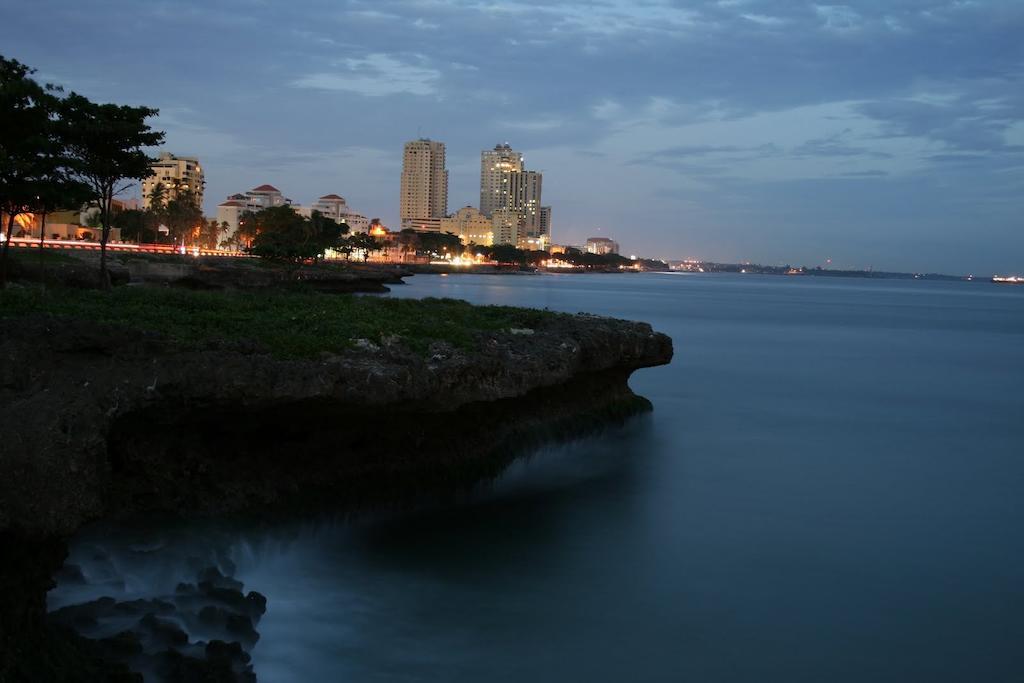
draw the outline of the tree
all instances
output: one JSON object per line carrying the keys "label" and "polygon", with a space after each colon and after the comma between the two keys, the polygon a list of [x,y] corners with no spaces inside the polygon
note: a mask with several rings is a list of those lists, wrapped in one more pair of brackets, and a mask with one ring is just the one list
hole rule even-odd
{"label": "tree", "polygon": [[338,223],[333,219],[315,210],[311,213],[309,221],[316,249],[316,254],[313,258],[319,258],[329,249],[334,249],[338,247],[342,238],[350,230],[346,222]]}
{"label": "tree", "polygon": [[345,260],[349,262],[354,247],[353,245],[354,235],[350,236],[344,236],[339,239],[335,250],[345,255]]}
{"label": "tree", "polygon": [[33,180],[31,184],[35,188],[29,191],[35,195],[32,205],[32,209],[40,221],[39,261],[41,270],[45,269],[44,249],[45,245],[46,221],[48,214],[61,209],[80,209],[91,195],[89,187],[74,178],[65,164],[66,160],[61,152],[63,147],[59,133],[54,133],[54,139],[50,145],[50,152],[45,155],[41,171]]}
{"label": "tree", "polygon": [[500,244],[492,246],[490,255],[492,259],[496,261],[500,264],[525,264],[525,253],[511,244]]}
{"label": "tree", "polygon": [[244,249],[250,249],[258,233],[258,224],[255,212],[245,211],[240,216],[238,222],[238,227],[235,233],[231,238],[235,245]]}
{"label": "tree", "polygon": [[141,180],[151,175],[150,165],[153,160],[145,153],[144,148],[158,145],[163,141],[164,133],[152,130],[145,120],[157,114],[158,110],[152,108],[110,104],[97,104],[73,92],[62,102],[61,116],[66,125],[68,150],[75,162],[74,169],[78,178],[89,186],[100,211],[101,232],[100,249],[100,284],[104,289],[111,287],[106,265],[106,249],[111,227],[111,208],[114,197],[128,189],[134,180]]}
{"label": "tree", "polygon": [[216,249],[220,240],[220,235],[226,230],[226,224],[219,223],[215,220],[203,221],[198,240],[199,244],[202,248],[209,249]]}
{"label": "tree", "polygon": [[380,250],[380,244],[376,238],[367,233],[356,233],[349,238],[353,249],[359,249],[363,250],[363,259],[364,263],[368,260],[370,252]]}
{"label": "tree", "polygon": [[415,253],[420,242],[417,232],[414,229],[406,228],[401,230],[398,236],[398,243],[404,260],[410,252]]}
{"label": "tree", "polygon": [[429,232],[424,232],[419,234],[419,249],[420,253],[430,256],[434,256],[443,257],[444,253],[459,254],[462,252],[462,246],[460,238],[453,233]]}
{"label": "tree", "polygon": [[155,232],[155,225],[152,224],[153,218],[150,212],[136,209],[128,209],[115,214],[112,219],[113,227],[119,229],[122,239],[140,242],[145,241],[147,233]]}
{"label": "tree", "polygon": [[48,148],[52,140],[55,97],[52,93],[53,89],[39,84],[28,76],[35,71],[17,61],[0,57],[0,214],[6,216],[5,237],[0,254],[0,287],[5,286],[7,278],[7,259],[16,218],[20,214],[31,212],[39,188],[35,182],[45,170]]}
{"label": "tree", "polygon": [[204,219],[201,208],[199,207],[194,194],[183,190],[167,202],[161,217],[163,222],[168,228],[172,242],[193,244],[198,238]]}
{"label": "tree", "polygon": [[149,197],[149,210],[157,214],[162,213],[166,205],[167,199],[166,188],[162,182],[157,182],[151,191]]}

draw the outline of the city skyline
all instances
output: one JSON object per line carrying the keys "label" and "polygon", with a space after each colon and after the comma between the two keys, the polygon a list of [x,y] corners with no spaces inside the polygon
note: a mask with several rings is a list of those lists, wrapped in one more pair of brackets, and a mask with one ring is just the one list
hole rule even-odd
{"label": "city skyline", "polygon": [[[420,136],[446,141],[450,180],[448,208],[477,204],[480,151],[506,139],[546,176],[545,203],[557,207],[557,242],[578,243],[593,235],[612,235],[627,252],[661,257],[815,265],[946,272],[1020,271],[1024,252],[1024,98],[1020,72],[1024,7],[1011,2],[907,2],[845,6],[760,1],[608,3],[595,7],[565,2],[523,7],[511,4],[307,2],[293,8],[231,3],[213,8],[193,2],[146,6],[117,1],[87,11],[96,29],[87,35],[74,29],[84,9],[70,2],[48,0],[28,6],[0,3],[0,14],[10,29],[5,54],[38,68],[38,77],[99,100],[142,103],[162,109],[154,126],[167,131],[166,152],[199,158],[206,173],[206,213],[238,189],[269,183],[288,188],[302,203],[338,191],[363,211],[397,227],[402,143]],[[181,48],[176,60],[150,59],[154,35]],[[51,41],[33,40],[38,25],[52,30]]]}

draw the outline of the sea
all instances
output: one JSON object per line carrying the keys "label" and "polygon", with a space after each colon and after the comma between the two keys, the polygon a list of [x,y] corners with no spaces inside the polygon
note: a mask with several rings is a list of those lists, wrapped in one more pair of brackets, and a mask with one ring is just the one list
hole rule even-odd
{"label": "sea", "polygon": [[962,282],[648,272],[644,274],[416,275],[384,297],[455,297],[479,304],[517,305],[646,321],[675,340],[672,364],[635,372],[629,385],[654,404],[652,412],[578,441],[546,446],[516,461],[499,479],[460,500],[412,511],[352,519],[303,519],[245,529],[200,523],[154,532],[104,527],[86,530],[72,544],[71,559],[103,553],[111,567],[108,584],[57,588],[50,596],[51,608],[110,591],[129,597],[170,591],[188,570],[185,558],[219,558],[268,601],[251,654],[258,680],[279,683],[326,681],[549,682],[1024,682],[1024,287]]}

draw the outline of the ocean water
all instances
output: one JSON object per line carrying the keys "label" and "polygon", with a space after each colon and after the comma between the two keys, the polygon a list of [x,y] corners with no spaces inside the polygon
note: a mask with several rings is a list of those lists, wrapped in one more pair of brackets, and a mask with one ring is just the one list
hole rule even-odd
{"label": "ocean water", "polygon": [[[256,531],[195,527],[133,555],[124,532],[94,531],[80,539],[71,556],[104,543],[125,577],[125,594],[139,595],[176,581],[175,559],[189,553],[231,556],[241,581],[269,598],[252,656],[259,680],[280,683],[304,681],[1024,681],[1024,288],[966,283],[712,275],[645,274],[641,275],[417,276],[388,296],[447,296],[478,303],[522,305],[643,320],[673,337],[677,354],[671,365],[636,372],[630,386],[654,403],[654,412],[592,438],[544,449],[513,465],[504,477],[465,502],[409,514],[354,521],[310,520]],[[57,589],[51,605],[75,597]]]}

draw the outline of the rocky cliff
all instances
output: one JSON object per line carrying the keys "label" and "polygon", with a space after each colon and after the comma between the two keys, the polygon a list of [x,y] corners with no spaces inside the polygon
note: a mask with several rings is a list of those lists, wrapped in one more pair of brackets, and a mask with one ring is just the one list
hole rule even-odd
{"label": "rocky cliff", "polygon": [[0,320],[0,543],[15,555],[0,571],[0,681],[52,675],[52,670],[31,668],[45,659],[61,670],[99,671],[92,679],[121,676],[125,671],[106,668],[93,649],[45,620],[45,594],[64,557],[64,540],[84,523],[102,517],[153,512],[181,515],[237,513],[275,514],[283,508],[330,505],[343,508],[398,502],[424,492],[462,487],[499,473],[512,457],[539,440],[577,433],[649,408],[649,402],[631,393],[626,381],[635,369],[670,362],[672,341],[643,324],[589,316],[551,316],[532,328],[478,333],[469,349],[435,341],[426,354],[409,350],[400,339],[358,340],[351,351],[292,361],[275,357],[255,343],[216,342],[187,346],[131,329],[41,315]]}

